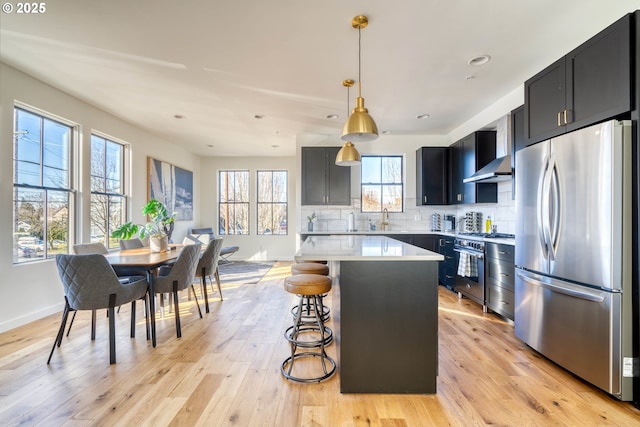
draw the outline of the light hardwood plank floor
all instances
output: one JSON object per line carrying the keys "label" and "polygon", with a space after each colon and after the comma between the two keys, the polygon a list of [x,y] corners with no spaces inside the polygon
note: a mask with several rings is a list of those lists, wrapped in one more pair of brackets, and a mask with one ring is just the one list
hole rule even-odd
{"label": "light hardwood plank floor", "polygon": [[[90,342],[90,312],[79,312],[71,333],[55,351],[50,366],[45,363],[61,318],[57,314],[0,335],[0,425],[85,426],[91,425],[118,426],[389,426],[639,426],[640,412],[629,403],[617,401],[545,359],[514,337],[512,326],[492,314],[483,314],[479,306],[440,287],[439,292],[439,364],[438,393],[434,395],[387,395],[339,394],[339,374],[322,383],[306,385],[288,382],[280,375],[280,366],[290,350],[282,334],[291,321],[289,310],[295,298],[283,291],[282,281],[289,273],[290,262],[277,263],[257,285],[224,285],[224,301],[211,297],[211,312],[199,320],[193,301],[181,296],[182,339],[176,339],[172,312],[157,320],[158,345],[155,349],[145,340],[143,311],[139,303],[137,337],[129,338],[130,306],[123,306],[116,319],[117,364],[109,366],[107,318],[99,312],[96,342]],[[326,298],[334,319],[339,318],[337,301],[331,301],[335,291]],[[329,354],[336,358],[336,345],[330,345]]]}

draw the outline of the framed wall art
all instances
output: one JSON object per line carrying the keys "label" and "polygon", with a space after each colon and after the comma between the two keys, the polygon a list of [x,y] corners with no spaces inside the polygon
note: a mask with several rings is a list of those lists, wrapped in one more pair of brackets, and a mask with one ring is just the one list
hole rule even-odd
{"label": "framed wall art", "polygon": [[160,160],[148,156],[148,199],[155,198],[164,204],[169,212],[177,212],[176,220],[193,220],[193,173],[189,171]]}

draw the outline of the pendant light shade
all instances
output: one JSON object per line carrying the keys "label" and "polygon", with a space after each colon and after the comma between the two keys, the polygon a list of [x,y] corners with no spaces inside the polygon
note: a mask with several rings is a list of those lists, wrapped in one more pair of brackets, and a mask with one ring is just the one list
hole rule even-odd
{"label": "pendant light shade", "polygon": [[361,161],[361,157],[359,153],[351,141],[347,141],[339,151],[336,157],[335,164],[341,166],[352,166],[359,165]]}
{"label": "pendant light shade", "polygon": [[[360,164],[362,158],[352,142],[347,141],[339,151],[336,157],[335,164],[339,166],[354,166]],[[349,111],[349,88],[355,84],[353,80],[348,79],[343,81],[343,86],[347,87],[347,115]]]}
{"label": "pendant light shade", "polygon": [[358,49],[358,96],[356,101],[356,105],[343,128],[341,139],[347,141],[363,142],[373,140],[378,138],[378,131],[376,123],[370,115],[364,105],[364,99],[361,94],[361,29],[365,28],[368,24],[368,17],[360,15],[353,18],[351,22],[353,27],[358,29],[359,40]]}

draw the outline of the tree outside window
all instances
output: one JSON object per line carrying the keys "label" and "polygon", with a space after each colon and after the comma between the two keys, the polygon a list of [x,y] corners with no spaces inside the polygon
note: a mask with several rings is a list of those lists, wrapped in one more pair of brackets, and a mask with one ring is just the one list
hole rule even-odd
{"label": "tree outside window", "polygon": [[91,242],[103,242],[108,248],[115,248],[119,246],[118,240],[110,237],[112,232],[125,222],[125,205],[126,197],[124,187],[124,145],[93,134],[91,140]]}
{"label": "tree outside window", "polygon": [[72,200],[71,178],[70,174],[71,164],[70,156],[72,143],[73,127],[27,110],[15,107],[14,112],[14,183],[13,210],[14,214],[13,239],[14,246],[13,263],[21,263],[36,259],[49,258],[58,253],[68,253],[70,232],[72,228],[71,204]]}
{"label": "tree outside window", "polygon": [[249,235],[249,171],[230,170],[230,171],[219,171],[219,235]]}
{"label": "tree outside window", "polygon": [[362,156],[361,163],[361,200],[362,212],[381,212],[386,208],[388,212],[403,212],[403,160],[402,156]]}
{"label": "tree outside window", "polygon": [[288,223],[287,212],[288,208],[287,181],[287,171],[257,171],[258,188],[257,209],[257,221],[258,229],[257,234],[261,235],[268,234],[273,234],[286,235],[288,232]]}

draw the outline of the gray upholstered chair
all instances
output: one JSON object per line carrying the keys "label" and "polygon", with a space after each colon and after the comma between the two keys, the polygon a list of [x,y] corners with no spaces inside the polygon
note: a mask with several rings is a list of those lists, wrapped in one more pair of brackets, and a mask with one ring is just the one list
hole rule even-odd
{"label": "gray upholstered chair", "polygon": [[132,238],[130,239],[124,239],[119,241],[120,249],[123,250],[141,248],[145,246],[143,241],[139,238]]}
{"label": "gray upholstered chair", "polygon": [[209,307],[206,286],[206,278],[208,275],[211,286],[212,292],[214,292],[213,287],[213,282],[211,275],[213,274],[216,280],[221,302],[223,300],[222,296],[221,287],[218,270],[218,263],[223,241],[223,239],[217,239],[209,240],[209,242],[197,265],[196,274],[200,275],[205,304],[205,311],[209,313]]}
{"label": "gray upholstered chair", "polygon": [[56,346],[60,347],[69,312],[83,310],[107,309],[109,321],[109,336],[110,364],[116,363],[115,336],[115,307],[127,303],[132,302],[131,325],[131,337],[135,337],[135,301],[139,299],[145,299],[145,313],[146,309],[146,297],[148,286],[147,278],[141,277],[132,278],[129,283],[121,283],[107,259],[101,254],[72,255],[58,254],[56,258],[56,265],[63,285],[65,297],[65,305],[59,330],[47,362],[48,365]]}
{"label": "gray upholstered chair", "polygon": [[[197,239],[200,236],[208,236],[209,240],[213,240],[215,238],[215,234],[212,227],[207,227],[205,228],[192,228],[191,232],[193,237],[194,235]],[[220,254],[220,258],[226,261],[230,261],[227,259],[234,254],[239,251],[239,246],[229,246],[222,248]]]}
{"label": "gray upholstered chair", "polygon": [[77,244],[73,245],[73,249],[75,254],[107,254],[108,250],[104,244],[100,242],[94,242],[96,243],[91,243]]}
{"label": "gray upholstered chair", "polygon": [[177,338],[181,338],[181,331],[178,296],[178,291],[191,287],[193,292],[200,317],[202,318],[202,315],[193,284],[193,280],[200,255],[201,245],[199,244],[185,246],[173,265],[169,267],[164,266],[160,268],[159,273],[154,279],[154,292],[157,294],[169,293],[173,294]]}

